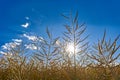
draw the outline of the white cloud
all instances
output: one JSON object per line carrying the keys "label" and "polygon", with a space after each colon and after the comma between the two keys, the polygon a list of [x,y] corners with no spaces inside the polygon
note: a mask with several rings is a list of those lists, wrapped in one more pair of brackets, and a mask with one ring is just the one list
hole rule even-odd
{"label": "white cloud", "polygon": [[37,41],[39,39],[35,36],[30,36],[26,34],[23,34],[24,37],[28,38],[28,39],[33,41]]}
{"label": "white cloud", "polygon": [[8,43],[4,43],[6,44],[1,47],[4,49],[10,50],[11,48],[15,48],[16,46],[16,44],[12,42]]}
{"label": "white cloud", "polygon": [[7,49],[8,43],[6,43],[7,44],[0,46],[4,49]]}
{"label": "white cloud", "polygon": [[5,43],[6,44],[1,46],[3,50],[4,49],[7,50],[11,50],[11,48],[15,48],[16,46],[21,44],[22,40],[20,39],[13,39],[12,38],[13,42]]}
{"label": "white cloud", "polygon": [[27,28],[29,27],[27,26],[31,25],[27,22],[26,23],[21,25],[22,27]]}
{"label": "white cloud", "polygon": [[7,57],[11,57],[12,55],[11,51],[12,49],[17,47],[17,46],[21,44],[22,40],[20,39],[12,39],[12,42],[6,43],[0,47],[3,49],[0,51],[0,54],[2,54]]}
{"label": "white cloud", "polygon": [[30,35],[26,34],[21,35],[29,40],[33,41],[44,42],[44,38],[39,36]]}
{"label": "white cloud", "polygon": [[38,47],[33,44],[27,44],[29,45],[25,45],[26,49],[36,50],[37,48]]}
{"label": "white cloud", "polygon": [[15,42],[21,43],[23,41],[20,39],[11,39]]}
{"label": "white cloud", "polygon": [[21,44],[22,42],[22,40],[20,39],[11,39],[15,42],[14,43],[16,46]]}
{"label": "white cloud", "polygon": [[9,43],[8,42],[8,46],[12,48],[15,48],[17,44],[16,44],[13,42]]}

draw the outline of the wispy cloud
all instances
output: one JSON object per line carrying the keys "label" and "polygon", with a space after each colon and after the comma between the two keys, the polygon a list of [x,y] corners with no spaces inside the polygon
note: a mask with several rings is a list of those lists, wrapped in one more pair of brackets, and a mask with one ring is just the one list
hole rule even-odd
{"label": "wispy cloud", "polygon": [[28,40],[37,41],[39,39],[35,36],[31,36],[26,34],[23,34],[24,37],[28,38]]}
{"label": "wispy cloud", "polygon": [[28,44],[25,45],[26,49],[36,50],[37,48],[38,47],[34,45],[36,44],[29,44],[27,45]]}
{"label": "wispy cloud", "polygon": [[[30,50],[40,50],[40,47],[38,46],[41,42],[44,42],[44,39],[41,37],[40,36],[28,35],[28,34],[23,34],[23,37],[27,38],[28,40],[32,41],[33,43],[25,44],[26,49],[30,49]],[[34,44],[33,43],[34,43]],[[37,45],[36,45],[37,44]]]}
{"label": "wispy cloud", "polygon": [[11,48],[15,48],[17,44],[13,43],[15,42],[12,42],[8,43],[4,43],[6,44],[1,47],[4,49],[10,50]]}
{"label": "wispy cloud", "polygon": [[[40,50],[40,47],[38,46],[36,46],[39,45],[39,41],[40,43],[45,41],[44,40],[42,37],[38,36],[31,35],[25,34],[21,35],[29,40],[27,41],[30,43],[26,43],[22,46],[24,46],[26,50],[27,49],[34,51],[35,50]],[[5,56],[11,57],[12,55],[11,51],[12,49],[16,49],[17,47],[17,46],[21,45],[21,44],[23,41],[23,39],[12,39],[12,41],[4,44],[4,45],[1,46],[0,54],[4,55]],[[29,41],[36,42],[34,44],[30,42]],[[37,43],[37,45],[35,44]]]}
{"label": "wispy cloud", "polygon": [[27,28],[29,27],[27,26],[31,25],[27,22],[26,23],[21,25],[22,27]]}
{"label": "wispy cloud", "polygon": [[20,39],[12,39],[12,42],[6,43],[0,47],[2,47],[2,51],[1,49],[0,54],[5,55],[7,57],[11,57],[12,55],[11,50],[15,48],[19,45],[21,44],[22,40]]}
{"label": "wispy cloud", "polygon": [[20,39],[11,39],[15,42],[21,43],[23,41]]}
{"label": "wispy cloud", "polygon": [[5,43],[5,45],[2,45],[2,49],[5,49],[10,50],[11,48],[15,48],[16,46],[21,44],[22,40],[20,39],[13,39],[12,38],[13,42]]}
{"label": "wispy cloud", "polygon": [[23,37],[25,37],[29,40],[33,41],[44,42],[44,38],[39,36],[35,36],[26,34],[23,34]]}

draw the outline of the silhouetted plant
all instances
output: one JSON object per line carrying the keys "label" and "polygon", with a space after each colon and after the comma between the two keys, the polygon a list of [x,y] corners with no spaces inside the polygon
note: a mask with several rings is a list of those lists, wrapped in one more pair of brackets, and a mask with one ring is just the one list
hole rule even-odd
{"label": "silhouetted plant", "polygon": [[[78,65],[82,64],[80,63],[82,59],[81,57],[83,57],[81,56],[87,52],[88,44],[89,43],[84,41],[88,38],[88,35],[83,37],[82,35],[85,33],[86,28],[84,23],[79,25],[78,20],[78,12],[76,12],[76,14],[74,18],[73,18],[71,13],[70,17],[63,15],[62,16],[70,21],[70,24],[66,24],[65,26],[66,30],[63,34],[64,35],[63,38],[63,47],[62,45],[63,51],[63,55],[67,57],[64,58],[65,62],[66,60],[67,62],[69,66],[68,67],[71,65],[72,66],[74,66],[74,79],[76,76],[77,69],[76,71],[77,65]],[[68,50],[66,49],[68,48],[71,47],[73,47]],[[69,50],[71,49],[74,51]],[[65,59],[69,59],[67,60]]]}
{"label": "silhouetted plant", "polygon": [[117,51],[120,49],[120,45],[117,45],[117,42],[119,38],[119,36],[115,38],[113,42],[112,43],[110,38],[108,42],[106,39],[106,32],[105,30],[103,38],[100,40],[98,40],[97,45],[96,43],[93,47],[94,49],[92,54],[87,56],[91,57],[94,61],[97,61],[98,66],[96,67],[104,67],[101,69],[105,70],[105,75],[107,79],[109,77],[106,75],[111,75],[109,74],[114,75],[112,74],[114,70],[111,70],[114,68],[111,68],[117,65],[113,65],[117,62],[115,61],[118,60],[120,56],[120,53]]}
{"label": "silhouetted plant", "polygon": [[48,29],[47,27],[46,32],[48,37],[46,37],[48,38],[43,40],[41,45],[43,46],[40,47],[40,51],[39,49],[38,52],[35,53],[35,58],[39,59],[38,60],[43,62],[43,64],[44,68],[42,68],[46,70],[46,71],[45,75],[44,75],[46,80],[47,79],[49,79],[45,76],[48,76],[49,75],[47,71],[47,70],[51,68],[51,65],[55,65],[53,66],[57,65],[61,57],[59,53],[59,47],[56,43],[59,39],[59,37],[53,39],[52,33],[48,30]]}
{"label": "silhouetted plant", "polygon": [[[88,37],[88,35],[84,35],[86,28],[84,23],[79,25],[78,22],[78,11],[73,19],[72,14],[68,17],[64,15],[61,15],[65,18],[70,21],[69,23],[65,25],[66,30],[63,34],[62,40],[59,39],[59,37],[54,38],[52,34],[48,28],[46,29],[47,37],[43,38],[38,36],[30,36],[26,34],[23,35],[31,41],[29,41],[25,43],[20,43],[24,41],[22,40],[15,40],[19,42],[11,42],[10,45],[12,46],[4,46],[2,47],[6,50],[0,51],[2,55],[1,57],[0,55],[0,80],[120,80],[120,63],[115,64],[117,63],[115,62],[119,61],[120,51],[120,44],[118,43],[119,37],[119,36],[114,39],[112,42],[109,38],[109,40],[106,39],[106,30],[104,33],[103,37],[91,48],[90,49],[86,40]],[[89,49],[93,52],[91,52],[87,49]]]}

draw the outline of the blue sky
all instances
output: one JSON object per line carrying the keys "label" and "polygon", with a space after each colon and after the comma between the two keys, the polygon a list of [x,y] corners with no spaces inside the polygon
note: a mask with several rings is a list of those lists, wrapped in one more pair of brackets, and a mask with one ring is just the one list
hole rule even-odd
{"label": "blue sky", "polygon": [[[18,38],[24,33],[30,33],[42,36],[42,37],[46,37],[45,30],[47,26],[48,26],[51,31],[57,36],[57,35],[61,36],[63,31],[65,29],[63,25],[67,22],[66,21],[60,14],[62,13],[66,15],[68,15],[71,10],[72,10],[73,14],[78,10],[79,14],[79,19],[80,23],[85,22],[87,27],[87,34],[90,34],[89,40],[92,42],[100,38],[103,33],[104,29],[106,29],[108,34],[108,37],[112,37],[113,38],[120,34],[120,1],[118,0],[0,0],[0,42],[0,46],[6,43],[11,41],[13,39]],[[29,23],[28,27],[26,29],[25,27],[26,23]]]}

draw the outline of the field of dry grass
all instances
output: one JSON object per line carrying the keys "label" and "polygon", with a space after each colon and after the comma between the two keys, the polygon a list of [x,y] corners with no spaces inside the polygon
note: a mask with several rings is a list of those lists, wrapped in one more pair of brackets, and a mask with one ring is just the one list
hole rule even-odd
{"label": "field of dry grass", "polygon": [[28,63],[25,63],[24,60],[20,62],[19,63],[11,59],[11,60],[6,63],[8,64],[3,64],[6,62],[1,62],[0,67],[1,65],[0,72],[0,80],[119,80],[120,78],[120,65],[119,65],[112,67],[108,68],[101,66],[88,66],[84,67],[80,66],[76,66],[76,72],[75,74],[74,67],[75,66],[68,67],[68,65],[60,64],[62,65],[56,64],[55,65],[53,61],[52,65],[51,63],[47,69],[46,66],[45,66],[38,62],[37,64],[33,62],[35,61],[33,61]]}
{"label": "field of dry grass", "polygon": [[[37,49],[34,51],[29,51],[31,55],[25,55],[26,51],[23,44],[15,47],[17,48],[12,48],[8,50],[6,50],[7,55],[3,55],[0,59],[0,80],[120,80],[120,63],[116,62],[119,61],[120,52],[120,44],[117,43],[118,39],[119,41],[119,36],[114,39],[113,41],[109,40],[106,39],[106,31],[104,31],[104,34],[102,38],[97,42],[96,41],[91,50],[89,43],[85,40],[90,36],[87,35],[83,37],[80,36],[86,31],[86,27],[82,24],[78,25],[78,13],[76,13],[75,17],[76,18],[72,19],[63,15],[66,19],[70,19],[71,23],[73,23],[71,25],[67,24],[65,24],[66,31],[63,34],[62,40],[60,40],[60,37],[54,38],[48,28],[47,27],[46,31],[48,38],[43,40],[39,43],[35,43]],[[41,48],[39,50],[38,47],[39,47]]]}

